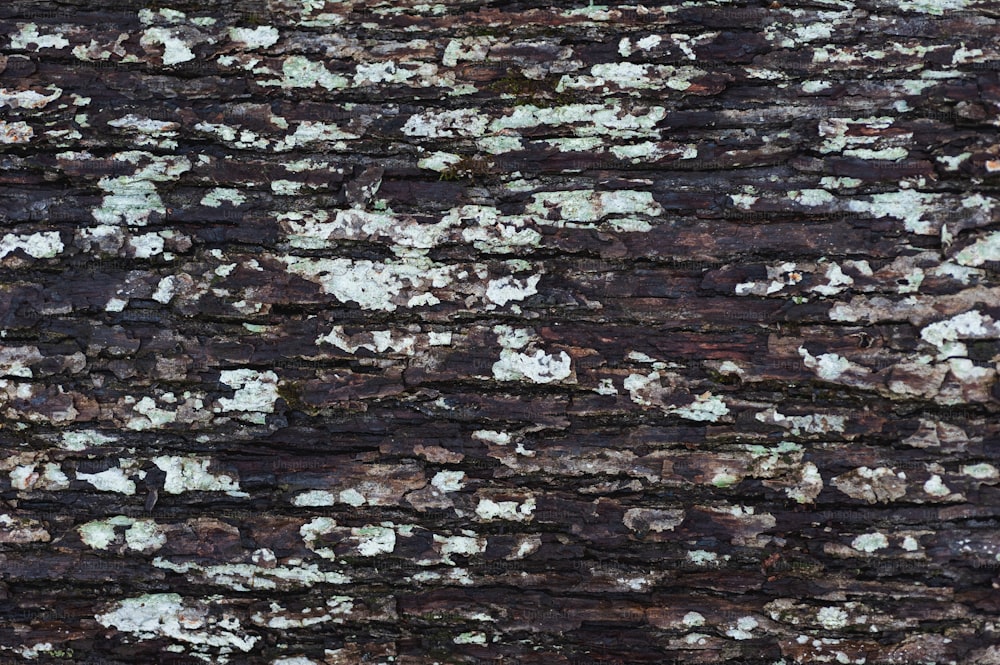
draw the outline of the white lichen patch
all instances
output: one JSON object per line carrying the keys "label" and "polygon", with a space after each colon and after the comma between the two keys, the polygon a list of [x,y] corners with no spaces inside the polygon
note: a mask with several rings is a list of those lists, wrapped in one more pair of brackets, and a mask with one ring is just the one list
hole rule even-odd
{"label": "white lichen patch", "polygon": [[83,543],[94,549],[106,550],[110,544],[117,540],[116,527],[128,527],[124,533],[125,544],[128,549],[141,552],[154,551],[162,547],[166,542],[166,537],[159,528],[155,521],[147,519],[138,520],[125,516],[116,516],[108,519],[92,521],[76,527]]}
{"label": "white lichen patch", "polygon": [[336,497],[333,492],[325,490],[311,490],[299,494],[294,497],[292,501],[293,505],[299,507],[312,507],[333,506],[336,502]]}
{"label": "white lichen patch", "polygon": [[389,526],[380,525],[376,526],[370,525],[363,527],[351,529],[351,535],[358,540],[357,549],[361,556],[371,557],[383,554],[391,554],[395,548],[396,542],[396,531]]}
{"label": "white lichen patch", "polygon": [[[683,160],[696,158],[698,154],[698,147],[692,144],[679,146],[669,143],[662,143],[646,141],[641,143],[611,146],[611,152],[617,159],[628,160],[635,164],[654,162],[669,156],[676,156]],[[598,137],[594,137],[598,144],[595,148],[604,144]]]}
{"label": "white lichen patch", "polygon": [[164,65],[168,66],[192,60],[197,56],[190,50],[191,45],[182,38],[178,37],[175,30],[163,27],[149,27],[144,31],[139,44],[148,51],[152,47],[161,46],[163,50],[162,60]]}
{"label": "white lichen patch", "polygon": [[59,445],[62,449],[73,451],[80,451],[85,450],[89,447],[103,446],[117,441],[117,437],[103,434],[95,430],[82,430],[78,431],[68,431],[62,433]]}
{"label": "white lichen patch", "polygon": [[301,526],[299,532],[306,547],[320,555],[322,557],[332,559],[336,558],[335,552],[329,548],[316,547],[317,541],[323,536],[331,532],[337,528],[337,522],[331,518],[325,517],[316,517]]}
{"label": "white lichen patch", "polygon": [[843,357],[833,353],[828,353],[813,357],[805,347],[798,347],[798,353],[803,357],[803,363],[806,367],[814,370],[817,377],[823,380],[833,382],[843,382],[853,377],[847,375],[859,376],[864,377],[872,372],[868,368],[858,365]]}
{"label": "white lichen patch", "polygon": [[485,552],[488,544],[487,538],[473,535],[443,536],[434,534],[433,541],[442,558],[442,562],[448,565],[456,566],[450,555],[474,556]]}
{"label": "white lichen patch", "polygon": [[659,371],[654,371],[647,375],[636,373],[631,374],[623,380],[623,388],[629,392],[630,398],[633,402],[642,406],[650,406],[656,402],[661,402],[664,391],[660,381],[661,375]]}
{"label": "white lichen patch", "polygon": [[137,258],[148,258],[163,253],[165,245],[164,237],[158,233],[148,233],[129,237],[127,243]]}
{"label": "white lichen patch", "polygon": [[180,127],[180,123],[168,121],[163,121],[152,119],[134,114],[128,114],[123,117],[108,121],[107,125],[117,128],[126,128],[137,132],[149,134],[160,134],[175,135],[174,131]]}
{"label": "white lichen patch", "polygon": [[487,521],[497,520],[497,519],[523,522],[532,520],[536,505],[534,497],[530,497],[521,503],[514,501],[495,501],[485,498],[480,499],[476,508],[476,515],[481,519]]}
{"label": "white lichen patch", "polygon": [[996,467],[988,463],[980,463],[976,464],[963,466],[961,471],[963,475],[969,476],[977,480],[987,480],[994,481],[1000,478],[1000,473]]}
{"label": "white lichen patch", "polygon": [[685,407],[670,407],[669,411],[686,419],[705,422],[716,422],[722,417],[729,414],[730,412],[723,399],[719,396],[707,392],[696,397],[695,401]]}
{"label": "white lichen patch", "polygon": [[13,109],[28,109],[35,110],[40,109],[59,98],[62,94],[63,90],[55,86],[51,86],[47,89],[52,92],[46,95],[32,90],[10,90],[6,88],[0,88],[0,108],[7,106]]}
{"label": "white lichen patch", "polygon": [[880,549],[888,548],[888,540],[884,534],[877,532],[858,535],[852,542],[851,546],[859,552],[872,553]]}
{"label": "white lichen patch", "polygon": [[438,172],[442,172],[448,170],[449,168],[462,161],[462,157],[457,154],[439,151],[435,151],[429,155],[418,160],[417,164],[418,168],[432,170]]}
{"label": "white lichen patch", "polygon": [[928,494],[935,497],[944,497],[949,495],[951,491],[943,482],[940,476],[934,473],[923,485],[923,490]]}
{"label": "white lichen patch", "polygon": [[487,285],[486,298],[496,305],[503,306],[512,301],[520,301],[539,292],[536,287],[541,277],[537,275],[532,275],[523,280],[510,276],[490,280]]}
{"label": "white lichen patch", "polygon": [[969,0],[899,0],[898,6],[900,10],[923,13],[940,16],[947,12],[966,10],[969,4]]}
{"label": "white lichen patch", "polygon": [[177,277],[173,275],[168,275],[159,281],[156,289],[151,296],[152,299],[163,304],[169,303],[176,293],[181,284]]}
{"label": "white lichen patch", "polygon": [[358,507],[367,503],[367,498],[354,488],[349,488],[341,491],[338,495],[339,502],[355,507]]}
{"label": "white lichen patch", "polygon": [[455,67],[459,61],[480,61],[485,60],[491,46],[498,42],[495,38],[488,36],[475,36],[463,38],[451,39],[445,49],[442,59],[442,64],[447,67]]}
{"label": "white lichen patch", "polygon": [[130,479],[130,475],[124,469],[117,467],[113,467],[95,474],[81,473],[77,472],[75,479],[88,482],[96,489],[103,492],[115,492],[127,495],[134,495],[136,492],[136,486],[134,481]]}
{"label": "white lichen patch", "polygon": [[[192,562],[176,563],[157,557],[152,562],[155,567],[171,570],[179,573],[200,572],[209,582],[242,592],[258,589],[268,590],[283,589],[294,587],[311,587],[317,584],[348,584],[352,580],[341,573],[333,571],[323,571],[315,564],[304,564],[299,560],[290,559],[288,566],[237,564],[224,564],[204,566]],[[332,552],[328,558],[334,558]]]}
{"label": "white lichen patch", "polygon": [[412,137],[431,138],[480,137],[485,133],[489,118],[475,109],[456,109],[444,111],[428,111],[424,113],[411,116],[401,129],[404,135]]}
{"label": "white lichen patch", "polygon": [[826,414],[816,414],[800,416],[787,416],[772,408],[755,414],[755,419],[761,422],[775,424],[790,430],[793,434],[798,435],[802,433],[813,434],[818,434],[834,432],[843,432],[845,425],[845,416]]}
{"label": "white lichen patch", "polygon": [[820,284],[809,289],[825,296],[832,296],[840,293],[846,288],[854,284],[853,278],[845,274],[839,265],[834,263],[827,266],[824,276],[826,280],[826,284]]}
{"label": "white lichen patch", "polygon": [[978,239],[973,243],[960,250],[955,256],[955,261],[962,266],[978,267],[987,262],[1000,261],[1000,232],[994,232]]}
{"label": "white lichen patch", "polygon": [[697,627],[705,625],[706,620],[704,616],[698,612],[690,611],[683,617],[682,622],[685,627]]}
{"label": "white lichen patch", "polygon": [[690,66],[677,67],[669,65],[640,64],[627,62],[597,63],[590,68],[590,75],[564,75],[556,87],[557,92],[575,89],[587,90],[612,86],[622,89],[659,89],[668,88],[684,92],[693,86],[692,80],[706,75],[706,71]]}
{"label": "white lichen patch", "polygon": [[11,144],[21,144],[29,142],[34,135],[34,130],[28,123],[23,121],[9,122],[5,120],[0,120],[0,143]]}
{"label": "white lichen patch", "polygon": [[938,231],[935,223],[926,219],[931,217],[940,199],[940,195],[918,192],[910,188],[898,191],[872,195],[869,202],[852,199],[847,202],[849,211],[863,213],[877,218],[892,217],[902,220],[907,231],[922,235],[935,235]]}
{"label": "white lichen patch", "polygon": [[976,310],[972,310],[943,321],[939,321],[926,326],[921,331],[921,338],[938,349],[937,359],[941,360],[952,357],[967,355],[966,344],[956,341],[960,339],[1000,339],[1000,323]]}
{"label": "white lichen patch", "polygon": [[37,51],[43,48],[63,49],[71,43],[60,33],[45,35],[39,34],[37,23],[20,24],[17,32],[9,35],[10,42],[9,48],[13,50],[20,50]]}
{"label": "white lichen patch", "polygon": [[817,613],[816,621],[827,630],[838,630],[847,626],[849,617],[846,611],[838,607],[833,606],[821,608]]}
{"label": "white lichen patch", "polygon": [[571,377],[573,373],[571,366],[571,358],[565,351],[561,351],[556,355],[551,355],[540,349],[530,352],[524,353],[509,349],[502,349],[499,360],[493,364],[492,370],[494,379],[501,381],[527,380],[532,382],[541,384],[559,382]]}
{"label": "white lichen patch", "polygon": [[300,193],[302,189],[306,186],[306,183],[302,182],[283,179],[278,179],[270,182],[270,187],[273,193],[280,196],[296,195]]}
{"label": "white lichen patch", "polygon": [[222,491],[234,496],[248,496],[240,491],[239,484],[232,476],[224,474],[214,474],[208,470],[211,463],[211,459],[203,458],[172,456],[159,456],[151,459],[154,464],[166,473],[163,490],[169,494],[180,494],[187,491]]}
{"label": "white lichen patch", "polygon": [[109,195],[104,197],[100,207],[91,212],[95,220],[104,225],[122,224],[142,226],[146,224],[150,215],[154,212],[164,214],[166,209],[156,190],[155,182],[163,182],[177,179],[183,173],[190,170],[192,165],[189,159],[183,156],[159,156],[147,152],[131,151],[114,154],[111,158],[136,164],[142,161],[150,161],[147,165],[138,169],[130,176],[102,177],[97,185]]}
{"label": "white lichen patch", "polygon": [[228,34],[230,40],[241,43],[247,49],[251,50],[271,47],[278,41],[279,35],[278,29],[271,26],[258,26],[253,28],[237,27],[229,27]]}
{"label": "white lichen patch", "polygon": [[591,390],[600,395],[610,396],[619,394],[619,392],[611,378],[604,378],[599,381],[597,386]]}
{"label": "white lichen patch", "polygon": [[635,215],[660,216],[663,211],[650,192],[623,190],[596,192],[592,190],[570,190],[567,191],[543,192],[535,194],[526,208],[526,213],[538,216],[540,224],[554,212],[558,218],[567,222],[596,222],[610,215]]}
{"label": "white lichen patch", "polygon": [[263,86],[279,86],[286,89],[295,88],[311,88],[318,86],[333,91],[349,87],[349,81],[346,77],[333,73],[321,62],[312,61],[303,56],[295,55],[286,58],[282,64],[282,79],[271,79],[258,83]]}
{"label": "white lichen patch", "polygon": [[295,131],[291,134],[287,135],[280,141],[275,144],[274,151],[286,151],[297,147],[314,146],[318,144],[332,144],[335,148],[340,149],[346,145],[342,141],[359,138],[357,134],[345,131],[338,125],[316,121],[303,121],[296,126]]}
{"label": "white lichen patch", "polygon": [[241,633],[239,621],[234,617],[227,615],[222,620],[209,616],[208,607],[201,603],[185,606],[180,595],[172,593],[157,593],[123,600],[115,603],[110,611],[96,616],[97,621],[102,625],[126,633],[131,633],[141,640],[169,638],[175,641],[195,645],[229,649],[235,648],[245,652],[250,651],[260,638],[255,635]]}
{"label": "white lichen patch", "polygon": [[[320,284],[324,292],[332,295],[342,302],[356,301],[362,309],[373,310],[395,311],[400,304],[413,307],[419,304],[435,305],[440,301],[426,289],[447,287],[451,282],[455,267],[440,265],[421,257],[395,262],[375,262],[364,260],[313,258],[288,256],[278,259],[286,263],[288,271]],[[404,289],[417,292],[407,300],[401,299]]]}
{"label": "white lichen patch", "polygon": [[465,632],[452,639],[455,644],[476,644],[485,645],[488,639],[485,633],[476,631],[474,632]]}
{"label": "white lichen patch", "polygon": [[430,483],[441,492],[444,493],[458,491],[464,487],[465,471],[440,471],[435,474]]}
{"label": "white lichen patch", "polygon": [[733,626],[725,631],[726,635],[737,640],[744,640],[753,639],[752,631],[758,627],[758,621],[749,615],[738,619]]}
{"label": "white lichen patch", "polygon": [[134,397],[128,395],[122,403],[132,406],[133,416],[125,423],[128,429],[140,431],[162,427],[176,421],[177,413],[168,409],[160,408],[153,397],[146,396],[136,402]]}
{"label": "white lichen patch", "polygon": [[65,248],[58,231],[48,231],[21,235],[11,233],[5,234],[0,241],[0,259],[17,250],[21,250],[27,255],[37,259],[54,257],[64,250]]}
{"label": "white lichen patch", "polygon": [[798,204],[809,207],[814,207],[828,205],[834,202],[836,198],[824,189],[805,189],[803,190],[792,190],[787,193],[787,197]]}
{"label": "white lichen patch", "polygon": [[831,82],[826,80],[810,80],[802,82],[802,87],[803,91],[810,94],[814,94],[828,89],[832,86]]}
{"label": "white lichen patch", "polygon": [[232,398],[220,398],[216,411],[234,411],[272,413],[274,409],[274,404],[279,397],[277,383],[279,377],[272,371],[261,371],[249,369],[239,369],[235,370],[222,370],[220,377],[220,382],[237,390]]}
{"label": "white lichen patch", "polygon": [[76,530],[80,536],[82,542],[89,547],[94,549],[103,550],[107,549],[110,544],[116,540],[115,526],[132,524],[131,518],[119,516],[105,520],[92,521],[79,526]]}
{"label": "white lichen patch", "polygon": [[550,108],[542,108],[531,105],[520,105],[515,107],[510,114],[494,120],[489,128],[492,133],[499,133],[506,129],[520,129],[545,125],[576,125],[573,132],[578,136],[612,135],[619,138],[637,137],[648,138],[649,131],[666,116],[666,109],[661,106],[648,107],[646,113],[636,113],[622,109],[619,102],[604,104],[574,104]]}
{"label": "white lichen patch", "polygon": [[200,201],[200,204],[214,208],[220,207],[223,202],[228,202],[235,206],[239,206],[245,202],[245,197],[239,190],[230,188],[213,188],[206,193]]}
{"label": "white lichen patch", "polygon": [[[68,477],[62,472],[60,464],[55,462],[38,462],[38,455],[33,453],[26,453],[18,455],[9,455],[0,465],[0,469],[9,470],[11,489],[22,491],[39,490],[56,491],[68,489],[70,485]],[[37,470],[40,463],[43,470]]]}
{"label": "white lichen patch", "polygon": [[30,366],[44,360],[37,346],[9,346],[0,348],[0,376],[13,376],[27,378],[33,378],[34,374]]}
{"label": "white lichen patch", "polygon": [[787,497],[801,504],[812,503],[822,491],[824,486],[823,478],[814,462],[807,462],[800,469],[798,473],[798,482],[794,485],[784,488]]}
{"label": "white lichen patch", "polygon": [[503,446],[508,444],[511,442],[512,438],[510,434],[505,432],[490,430],[477,430],[472,433],[472,438],[492,443]]}
{"label": "white lichen patch", "polygon": [[751,185],[744,185],[741,192],[728,194],[734,205],[741,210],[750,210],[754,204],[758,202],[761,198],[757,195],[757,189]]}
{"label": "white lichen patch", "polygon": [[125,545],[133,551],[148,552],[159,550],[166,542],[167,538],[155,521],[150,519],[134,520],[130,527],[125,531]]}
{"label": "white lichen patch", "polygon": [[[357,63],[352,85],[357,88],[368,86],[401,84],[419,87],[428,87],[434,85],[445,86],[456,88],[453,84],[454,78],[451,74],[439,75],[439,70],[437,65],[433,63],[399,62],[391,60]],[[471,92],[477,91],[473,86]]]}

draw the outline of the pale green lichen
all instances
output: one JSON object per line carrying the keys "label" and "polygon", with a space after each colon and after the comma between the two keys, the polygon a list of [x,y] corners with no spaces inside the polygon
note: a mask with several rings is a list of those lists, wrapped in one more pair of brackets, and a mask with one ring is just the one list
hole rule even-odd
{"label": "pale green lichen", "polygon": [[873,533],[861,534],[852,540],[852,546],[855,550],[867,553],[872,553],[880,549],[888,548],[888,540],[884,534],[877,532]]}
{"label": "pale green lichen", "polygon": [[51,86],[47,89],[53,92],[47,95],[31,90],[10,90],[6,88],[0,88],[0,107],[7,106],[13,109],[30,109],[35,110],[40,109],[59,98],[62,94],[63,90],[55,86]]}
{"label": "pale green lichen", "polygon": [[924,13],[940,16],[947,12],[964,10],[968,5],[970,0],[899,0],[898,6],[900,10]]}
{"label": "pale green lichen", "polygon": [[705,422],[715,422],[730,412],[723,399],[710,393],[705,393],[696,397],[694,402],[684,407],[671,407],[669,411],[689,420]]}
{"label": "pale green lichen", "polygon": [[490,521],[497,519],[515,521],[532,521],[536,505],[534,497],[529,497],[522,504],[515,501],[494,501],[490,499],[480,499],[476,508],[476,514],[481,520]]}
{"label": "pale green lichen", "polygon": [[967,465],[962,467],[962,473],[978,480],[995,480],[1000,478],[1000,473],[994,465],[987,463],[980,463],[972,465]]}
{"label": "pale green lichen", "polygon": [[62,242],[58,231],[48,231],[22,235],[10,233],[4,235],[0,242],[0,259],[19,249],[34,258],[50,258],[54,257],[64,250],[65,246]]}
{"label": "pale green lichen", "polygon": [[211,460],[203,458],[172,456],[158,456],[151,459],[154,464],[166,473],[163,489],[169,494],[180,494],[187,491],[219,491],[226,492],[234,496],[249,496],[239,491],[239,484],[232,476],[223,474],[213,474],[208,470]]}
{"label": "pale green lichen", "polygon": [[228,32],[229,37],[232,41],[242,43],[244,47],[251,50],[271,47],[276,43],[279,37],[279,33],[277,29],[271,26],[258,26],[253,28],[233,27],[229,27]]}
{"label": "pale green lichen", "polygon": [[499,381],[512,381],[526,379],[532,382],[542,384],[562,381],[572,376],[571,358],[564,350],[555,355],[548,354],[540,348],[532,353],[523,353],[508,349],[502,349],[498,362],[494,363],[492,369],[493,377]]}
{"label": "pale green lichen", "polygon": [[[456,267],[436,264],[425,258],[417,258],[396,262],[375,262],[364,260],[314,258],[287,256],[278,259],[286,263],[288,271],[319,283],[325,292],[332,295],[342,302],[355,301],[362,309],[395,311],[401,303],[411,307],[421,304],[433,305],[441,301],[427,290],[427,287],[442,288],[450,284]],[[395,302],[402,296],[404,289],[415,291],[414,295],[402,303]]]}
{"label": "pale green lichen", "polygon": [[317,85],[328,90],[337,90],[347,88],[349,84],[349,80],[343,76],[330,72],[322,62],[314,62],[303,56],[294,55],[284,60],[282,64],[282,79],[270,79],[259,83],[263,86],[279,86],[283,88],[311,88]]}
{"label": "pale green lichen", "polygon": [[[70,42],[64,38],[60,32],[53,35],[41,35],[38,31],[38,27],[36,23],[27,23],[25,24],[19,24],[19,30],[9,36],[10,41],[9,48],[13,50],[30,50],[37,51],[42,48],[48,48],[61,49],[69,46]],[[29,45],[34,45],[34,49],[28,49]]]}
{"label": "pale green lichen", "polygon": [[978,239],[973,243],[959,251],[955,257],[955,261],[961,265],[976,267],[980,266],[987,262],[1000,261],[1000,233],[994,232]]}
{"label": "pale green lichen", "polygon": [[232,616],[220,621],[209,616],[207,610],[196,606],[185,605],[180,595],[173,593],[157,593],[118,601],[109,612],[97,615],[96,619],[102,626],[115,628],[120,632],[133,634],[141,640],[165,638],[190,644],[222,648],[236,648],[245,652],[250,651],[260,638],[249,634],[243,635],[233,632],[240,629],[239,621]]}
{"label": "pale green lichen", "polygon": [[235,206],[239,206],[245,202],[245,197],[239,190],[231,188],[213,188],[203,196],[199,203],[214,208],[220,207],[223,202],[228,202]]}
{"label": "pale green lichen", "polygon": [[848,625],[848,615],[845,611],[838,607],[833,606],[821,608],[818,612],[816,619],[826,630],[838,630],[843,628]]}
{"label": "pale green lichen", "polygon": [[551,211],[556,211],[561,219],[572,222],[594,222],[609,215],[622,214],[639,214],[659,217],[663,211],[650,192],[623,190],[596,192],[592,190],[571,190],[569,191],[543,192],[533,195],[532,200],[526,207],[526,212],[546,219]]}
{"label": "pale green lichen", "polygon": [[168,66],[192,60],[197,56],[190,49],[190,44],[177,37],[172,29],[159,27],[150,27],[145,30],[140,40],[140,44],[145,48],[158,44],[163,46],[164,52],[162,58],[163,64]]}

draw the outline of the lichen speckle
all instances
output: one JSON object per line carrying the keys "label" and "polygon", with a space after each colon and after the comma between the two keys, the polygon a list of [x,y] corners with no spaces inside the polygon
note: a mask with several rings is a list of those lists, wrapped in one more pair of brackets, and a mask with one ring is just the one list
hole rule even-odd
{"label": "lichen speckle", "polygon": [[856,537],[852,542],[852,546],[855,550],[869,554],[881,549],[887,548],[889,545],[888,540],[884,534],[876,532],[872,533],[862,534]]}

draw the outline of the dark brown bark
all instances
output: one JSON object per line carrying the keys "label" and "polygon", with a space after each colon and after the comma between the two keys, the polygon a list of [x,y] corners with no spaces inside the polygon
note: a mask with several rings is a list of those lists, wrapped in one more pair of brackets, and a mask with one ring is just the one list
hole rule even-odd
{"label": "dark brown bark", "polygon": [[0,662],[465,663],[998,663],[998,424],[1000,85],[996,6],[986,0],[925,0],[550,8],[541,3],[354,3],[278,0],[255,4],[180,1],[165,5],[16,3],[0,6],[0,337],[0,612]]}

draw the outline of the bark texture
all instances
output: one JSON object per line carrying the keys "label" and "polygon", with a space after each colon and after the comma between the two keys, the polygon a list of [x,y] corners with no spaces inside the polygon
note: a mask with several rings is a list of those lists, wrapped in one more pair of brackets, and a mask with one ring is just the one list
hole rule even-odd
{"label": "bark texture", "polygon": [[0,415],[0,661],[323,664],[1000,663],[998,408],[1000,92],[997,10],[992,0],[818,0],[792,3],[550,6],[541,2],[180,1],[151,5],[84,1],[0,5]]}

